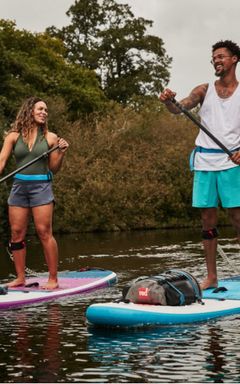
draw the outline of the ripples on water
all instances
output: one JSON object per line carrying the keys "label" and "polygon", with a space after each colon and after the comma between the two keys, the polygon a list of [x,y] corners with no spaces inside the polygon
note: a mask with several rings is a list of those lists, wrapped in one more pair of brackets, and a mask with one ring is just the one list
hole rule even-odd
{"label": "ripples on water", "polygon": [[[44,304],[1,312],[0,361],[0,382],[25,383],[35,382],[134,383],[183,383],[187,382],[238,383],[240,379],[240,335],[239,331],[240,316],[228,317],[220,320],[194,325],[151,328],[128,330],[95,329],[86,325],[85,314],[86,307],[94,302],[109,301],[119,297],[124,283],[141,275],[155,274],[170,268],[184,269],[201,279],[205,273],[205,266],[198,234],[162,232],[152,232],[106,235],[90,235],[80,238],[67,236],[59,239],[61,254],[60,270],[75,270],[84,265],[107,268],[117,272],[119,281],[116,286],[81,296],[75,296]],[[220,239],[224,252],[239,269],[238,248],[231,236]],[[32,238],[31,243],[34,260],[29,260],[29,266],[40,272],[45,269],[37,242]],[[14,270],[6,258],[0,261],[1,280],[6,281]],[[218,256],[218,268],[220,277],[226,277],[235,272],[222,258]]]}

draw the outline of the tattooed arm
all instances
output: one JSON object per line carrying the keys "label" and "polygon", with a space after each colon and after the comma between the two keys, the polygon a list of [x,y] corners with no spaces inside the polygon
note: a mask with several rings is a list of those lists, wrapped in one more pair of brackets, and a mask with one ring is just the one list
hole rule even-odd
{"label": "tattooed arm", "polygon": [[[180,101],[181,104],[188,110],[190,110],[195,107],[199,104],[202,104],[206,94],[208,86],[208,84],[203,84],[194,88],[188,96]],[[169,89],[166,89],[161,93],[159,98],[161,102],[165,104],[168,110],[172,113],[176,114],[181,113],[181,112],[175,104],[171,101],[176,95],[177,94]]]}

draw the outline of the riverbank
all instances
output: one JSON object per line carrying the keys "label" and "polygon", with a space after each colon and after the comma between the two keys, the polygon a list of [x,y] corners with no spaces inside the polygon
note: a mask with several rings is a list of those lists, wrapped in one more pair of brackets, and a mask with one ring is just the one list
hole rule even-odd
{"label": "riverbank", "polygon": [[[188,162],[189,155],[194,145],[194,139],[197,132],[196,127],[183,116],[171,115],[156,102],[155,106],[146,106],[137,112],[127,108],[122,108],[118,105],[114,105],[110,113],[103,118],[95,119],[90,122],[76,122],[72,124],[63,119],[59,134],[64,135],[70,144],[70,148],[65,158],[63,168],[54,178],[54,192],[56,202],[54,220],[54,230],[59,233],[109,231],[119,231],[148,229],[190,227],[199,225],[199,210],[191,208],[192,176]],[[2,232],[6,232],[7,220],[7,209],[6,202],[12,181],[2,184],[0,199],[0,208],[2,227]],[[220,224],[224,225],[228,222],[225,212],[220,210]]]}

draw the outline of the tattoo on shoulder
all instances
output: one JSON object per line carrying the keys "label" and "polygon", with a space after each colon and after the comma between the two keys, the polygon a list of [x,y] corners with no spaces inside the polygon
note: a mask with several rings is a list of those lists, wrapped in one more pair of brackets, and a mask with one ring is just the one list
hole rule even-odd
{"label": "tattoo on shoulder", "polygon": [[208,84],[204,84],[197,87],[192,90],[189,96],[184,99],[183,99],[181,103],[185,106],[186,109],[191,109],[196,107],[200,102],[200,105],[203,101],[206,94],[208,88]]}
{"label": "tattoo on shoulder", "polygon": [[191,94],[186,98],[181,101],[181,104],[187,109],[191,109],[197,106],[199,102],[199,97],[195,93],[191,92]]}

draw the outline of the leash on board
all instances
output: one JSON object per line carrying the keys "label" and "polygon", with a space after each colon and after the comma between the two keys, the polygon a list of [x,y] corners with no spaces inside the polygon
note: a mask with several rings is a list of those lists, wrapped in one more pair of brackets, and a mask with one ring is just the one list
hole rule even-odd
{"label": "leash on board", "polygon": [[217,251],[222,258],[231,268],[234,272],[240,274],[240,270],[237,268],[236,267],[236,266],[227,256],[222,247],[218,244],[217,247]]}
{"label": "leash on board", "polygon": [[[42,276],[42,273],[39,273],[27,267],[25,267],[25,271],[27,275],[31,276],[38,277]],[[13,255],[8,246],[7,245],[6,250],[12,262],[14,262],[14,260]]]}

